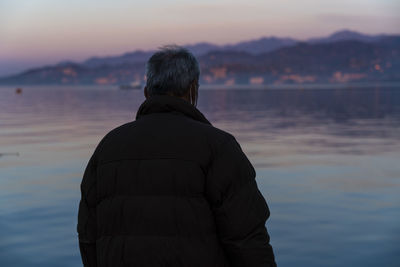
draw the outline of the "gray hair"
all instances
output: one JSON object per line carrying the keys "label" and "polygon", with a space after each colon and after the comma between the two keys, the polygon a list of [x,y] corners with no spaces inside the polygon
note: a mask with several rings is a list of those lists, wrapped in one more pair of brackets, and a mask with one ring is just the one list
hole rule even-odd
{"label": "gray hair", "polygon": [[171,94],[177,96],[183,96],[189,89],[193,82],[198,82],[200,73],[199,65],[194,55],[185,48],[175,45],[168,45],[160,48],[156,53],[151,56],[146,65],[146,73],[147,79],[146,83],[147,91],[150,96],[154,95]]}

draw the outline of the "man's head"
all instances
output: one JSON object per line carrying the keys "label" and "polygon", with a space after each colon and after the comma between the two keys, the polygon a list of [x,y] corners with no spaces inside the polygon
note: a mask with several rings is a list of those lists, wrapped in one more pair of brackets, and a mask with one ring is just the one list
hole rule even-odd
{"label": "man's head", "polygon": [[170,95],[182,98],[190,102],[191,104],[196,105],[197,101],[199,83],[199,76],[200,74],[199,65],[195,57],[187,49],[174,45],[169,45],[163,47],[150,57],[146,65],[146,73],[147,79],[144,91],[146,98],[155,95]]}

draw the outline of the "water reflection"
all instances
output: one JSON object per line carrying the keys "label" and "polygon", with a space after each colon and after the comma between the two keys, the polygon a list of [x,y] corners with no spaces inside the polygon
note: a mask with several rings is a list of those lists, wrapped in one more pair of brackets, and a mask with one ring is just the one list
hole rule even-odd
{"label": "water reflection", "polygon": [[[268,224],[280,266],[395,266],[400,259],[400,223],[400,168],[398,161],[400,154],[400,88],[382,88],[354,89],[346,88],[327,90],[204,90],[200,92],[199,108],[214,125],[233,133],[256,168],[258,183],[271,208],[272,216]],[[141,91],[120,91],[105,87],[36,87],[24,88],[24,94],[16,95],[13,88],[1,87],[0,94],[0,153],[18,152],[19,156],[0,156],[0,266],[76,266],[80,264],[75,228],[80,179],[88,158],[101,137],[114,127],[134,119],[136,111],[144,99]]]}

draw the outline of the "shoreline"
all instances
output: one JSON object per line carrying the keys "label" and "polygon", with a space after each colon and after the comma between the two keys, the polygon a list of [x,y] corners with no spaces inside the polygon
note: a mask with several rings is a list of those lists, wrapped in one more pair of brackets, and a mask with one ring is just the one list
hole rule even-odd
{"label": "shoreline", "polygon": [[[261,84],[257,85],[251,84],[226,85],[222,84],[200,84],[200,90],[298,90],[321,89],[349,89],[372,88],[393,88],[400,87],[400,81],[395,81],[393,82],[373,82],[351,83],[339,83],[335,84],[331,83],[299,84]],[[0,83],[0,88],[4,89],[5,88],[15,89],[16,88],[37,88],[39,87],[44,88],[53,87],[68,88],[66,87],[75,88],[83,87],[86,88],[101,88],[114,90],[121,91],[141,91],[144,89],[120,90],[118,85],[107,85],[85,84],[42,84],[10,85],[1,85]]]}

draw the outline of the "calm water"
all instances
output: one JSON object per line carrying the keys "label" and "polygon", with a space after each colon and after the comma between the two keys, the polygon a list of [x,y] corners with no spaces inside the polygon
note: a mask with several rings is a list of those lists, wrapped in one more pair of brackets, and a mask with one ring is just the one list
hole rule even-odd
{"label": "calm water", "polygon": [[[204,90],[200,92],[199,108],[214,125],[234,134],[256,169],[258,184],[269,204],[272,215],[267,224],[279,266],[400,266],[400,88],[296,90]],[[0,87],[0,153],[16,152],[20,155],[11,154],[0,156],[0,266],[81,266],[76,232],[77,212],[80,195],[79,184],[88,159],[101,137],[114,127],[134,119],[138,107],[144,99],[141,91],[123,91],[102,87],[26,87],[21,95],[16,95],[12,87]]]}

